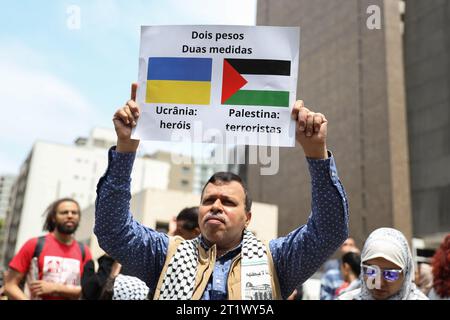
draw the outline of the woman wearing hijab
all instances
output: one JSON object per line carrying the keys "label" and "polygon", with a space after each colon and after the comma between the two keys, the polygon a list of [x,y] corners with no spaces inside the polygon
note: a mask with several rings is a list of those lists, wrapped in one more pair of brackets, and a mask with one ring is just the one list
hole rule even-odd
{"label": "woman wearing hijab", "polygon": [[361,256],[361,269],[362,271],[360,276],[361,288],[343,294],[337,299],[344,300],[426,300],[428,299],[416,286],[413,281],[415,276],[414,267],[410,250],[406,239],[400,231],[390,228],[380,228],[371,233],[365,243]]}

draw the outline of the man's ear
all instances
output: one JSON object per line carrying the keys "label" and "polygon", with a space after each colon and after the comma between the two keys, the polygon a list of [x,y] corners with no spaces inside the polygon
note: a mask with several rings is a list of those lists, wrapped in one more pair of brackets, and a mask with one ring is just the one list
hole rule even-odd
{"label": "man's ear", "polygon": [[251,211],[247,212],[246,213],[246,219],[245,228],[247,228],[251,220],[252,215]]}

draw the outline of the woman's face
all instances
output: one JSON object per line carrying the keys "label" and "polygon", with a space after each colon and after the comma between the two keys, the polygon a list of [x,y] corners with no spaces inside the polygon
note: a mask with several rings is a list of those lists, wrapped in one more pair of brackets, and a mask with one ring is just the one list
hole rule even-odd
{"label": "woman's face", "polygon": [[[385,300],[399,292],[402,287],[404,279],[404,272],[401,273],[398,279],[394,281],[389,281],[385,279],[383,275],[380,276],[380,288],[368,289],[375,300]],[[378,266],[381,270],[382,273],[385,270],[400,270],[401,268],[397,265],[383,258],[376,258],[363,262],[363,265],[372,266]],[[364,280],[367,284],[368,277],[364,272]]]}

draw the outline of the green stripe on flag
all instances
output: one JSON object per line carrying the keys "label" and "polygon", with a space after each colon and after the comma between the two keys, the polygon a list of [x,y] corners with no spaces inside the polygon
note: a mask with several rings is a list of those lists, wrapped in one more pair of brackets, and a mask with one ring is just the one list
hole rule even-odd
{"label": "green stripe on flag", "polygon": [[239,90],[229,98],[228,98],[224,104],[229,105],[247,105],[262,106],[285,107],[289,106],[289,91],[271,91],[249,90]]}

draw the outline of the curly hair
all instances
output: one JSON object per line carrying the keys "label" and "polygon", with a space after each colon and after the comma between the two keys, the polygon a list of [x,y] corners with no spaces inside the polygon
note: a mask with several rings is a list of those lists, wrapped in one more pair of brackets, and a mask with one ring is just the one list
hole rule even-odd
{"label": "curly hair", "polygon": [[63,202],[71,202],[75,203],[80,209],[80,207],[77,201],[71,198],[61,198],[51,203],[47,208],[44,213],[44,216],[46,216],[45,221],[43,227],[43,231],[53,232],[54,231],[56,227],[56,223],[53,221],[56,215],[56,211],[59,205]]}
{"label": "curly hair", "polygon": [[436,252],[432,259],[433,275],[433,285],[434,289],[439,296],[444,298],[446,297],[450,297],[450,233],[445,238]]}

